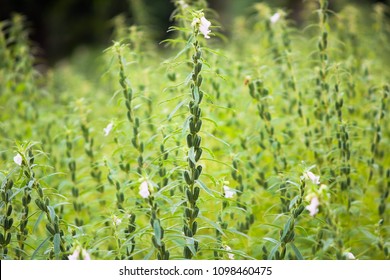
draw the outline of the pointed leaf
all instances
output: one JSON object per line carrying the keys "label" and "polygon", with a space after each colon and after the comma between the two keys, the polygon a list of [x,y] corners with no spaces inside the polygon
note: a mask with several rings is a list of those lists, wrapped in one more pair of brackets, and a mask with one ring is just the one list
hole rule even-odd
{"label": "pointed leaf", "polygon": [[175,113],[186,103],[187,103],[187,99],[184,100],[177,105],[169,115],[168,118],[168,120],[171,120]]}
{"label": "pointed leaf", "polygon": [[298,259],[299,260],[304,260],[303,256],[302,255],[298,249],[295,245],[294,243],[290,243],[290,244]]}
{"label": "pointed leaf", "polygon": [[54,248],[54,252],[56,259],[58,259],[60,254],[60,234],[58,233],[57,232],[54,236],[53,240]]}
{"label": "pointed leaf", "polygon": [[157,245],[159,246],[163,245],[161,243],[161,227],[159,221],[160,220],[155,219],[153,223],[153,225],[154,233]]}
{"label": "pointed leaf", "polygon": [[199,186],[211,196],[214,197],[214,196],[211,190],[200,180],[197,180],[194,182],[198,183]]}

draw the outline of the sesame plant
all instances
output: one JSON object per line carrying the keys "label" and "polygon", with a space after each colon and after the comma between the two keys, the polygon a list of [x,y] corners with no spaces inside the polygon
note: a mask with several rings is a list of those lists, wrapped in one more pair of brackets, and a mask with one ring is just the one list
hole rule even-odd
{"label": "sesame plant", "polygon": [[249,259],[364,260],[390,259],[390,160],[389,79],[390,28],[387,5],[379,4],[369,7],[342,4],[332,11],[327,0],[304,1],[301,21],[297,24],[287,11],[259,3],[221,25],[218,13],[208,8],[206,1],[176,1],[167,39],[156,44],[145,26],[127,26],[124,16],[114,18],[113,43],[97,53],[91,50],[76,52],[63,62],[40,73],[35,59],[36,47],[28,38],[27,19],[18,14],[0,24],[0,259],[78,260],[99,259],[109,260]]}

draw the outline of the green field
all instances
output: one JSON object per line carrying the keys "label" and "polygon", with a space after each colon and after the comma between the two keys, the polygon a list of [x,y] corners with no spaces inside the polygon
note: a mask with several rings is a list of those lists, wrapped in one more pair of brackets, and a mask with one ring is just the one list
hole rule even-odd
{"label": "green field", "polygon": [[184,259],[321,259],[390,259],[390,217],[389,213],[390,169],[390,121],[388,112],[390,88],[390,28],[386,6],[379,4],[371,7],[347,6],[337,13],[328,9],[326,0],[306,6],[307,19],[299,25],[289,20],[285,11],[258,4],[232,20],[229,29],[220,25],[216,12],[201,6],[190,6],[177,0],[169,39],[158,44],[149,39],[147,28],[125,25],[122,17],[116,18],[112,45],[104,50],[81,49],[71,57],[44,71],[34,55],[34,44],[29,41],[24,19],[19,14],[0,24],[0,176],[1,188],[0,211],[0,259]]}

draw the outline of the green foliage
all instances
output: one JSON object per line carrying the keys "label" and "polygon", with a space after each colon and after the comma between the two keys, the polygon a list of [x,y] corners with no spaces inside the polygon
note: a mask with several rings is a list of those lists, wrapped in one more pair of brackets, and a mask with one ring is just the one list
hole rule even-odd
{"label": "green foliage", "polygon": [[[176,1],[175,26],[171,28],[172,38],[164,42],[174,47],[163,52],[142,36],[138,27],[125,28],[118,24],[114,45],[97,56],[87,52],[80,53],[42,75],[35,70],[31,46],[21,16],[0,24],[0,194],[0,255],[5,259],[278,259],[389,259],[389,223],[390,159],[386,152],[390,149],[389,107],[389,23],[384,15],[386,7],[378,5],[367,11],[350,5],[336,15],[327,9],[327,1],[320,1],[309,11],[313,14],[301,29],[293,26],[283,11],[277,11],[263,4],[256,4],[250,14],[235,18],[229,41],[222,41],[212,12],[196,1],[205,10],[193,13],[186,2]],[[195,18],[203,14],[211,23],[211,39],[206,39]]]}

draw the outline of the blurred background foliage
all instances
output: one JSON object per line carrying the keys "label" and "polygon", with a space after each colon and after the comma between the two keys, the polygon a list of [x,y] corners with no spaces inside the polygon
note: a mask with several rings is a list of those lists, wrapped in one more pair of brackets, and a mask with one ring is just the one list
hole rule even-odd
{"label": "blurred background foliage", "polygon": [[[135,24],[147,28],[155,41],[159,42],[167,37],[166,31],[171,24],[170,19],[174,6],[171,0],[42,0],[38,1],[30,0],[0,0],[0,21],[11,18],[13,13],[19,13],[25,16],[28,23],[32,41],[37,42],[37,56],[41,58],[41,63],[52,65],[61,59],[68,56],[78,48],[85,46],[102,48],[110,44],[112,39],[112,32],[116,16],[121,15],[125,17],[127,26]],[[229,34],[230,19],[239,14],[246,14],[255,2],[265,2],[272,7],[281,7],[290,11],[290,17],[298,24],[306,17],[305,6],[311,1],[297,0],[269,0],[265,1],[253,0],[208,0],[208,5],[218,12],[225,33]],[[368,5],[378,2],[389,4],[389,0],[330,0],[331,9],[337,11],[347,4]]]}

